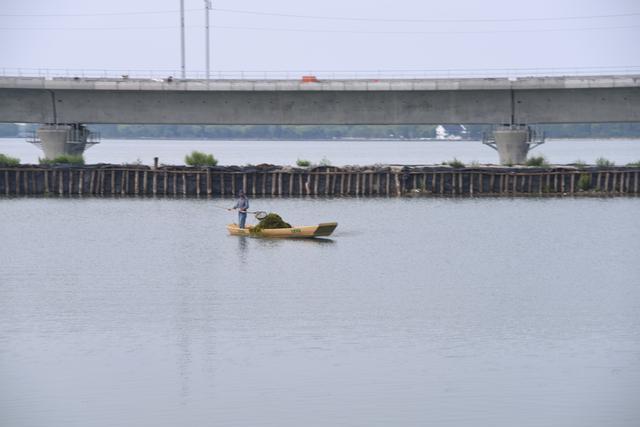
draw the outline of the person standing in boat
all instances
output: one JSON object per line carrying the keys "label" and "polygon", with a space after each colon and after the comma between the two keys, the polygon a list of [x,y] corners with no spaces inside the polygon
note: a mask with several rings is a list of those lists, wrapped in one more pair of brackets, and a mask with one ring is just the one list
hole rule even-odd
{"label": "person standing in boat", "polygon": [[245,194],[241,189],[239,192],[239,197],[236,202],[232,209],[228,209],[230,210],[234,209],[238,209],[238,222],[239,228],[244,229],[247,215],[247,211],[249,208],[249,203],[248,199]]}

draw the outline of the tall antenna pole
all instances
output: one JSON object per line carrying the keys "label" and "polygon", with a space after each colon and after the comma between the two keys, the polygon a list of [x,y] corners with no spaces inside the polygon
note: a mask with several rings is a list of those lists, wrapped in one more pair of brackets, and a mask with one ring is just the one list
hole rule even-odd
{"label": "tall antenna pole", "polygon": [[210,80],[210,37],[209,33],[210,29],[209,22],[209,18],[211,7],[211,0],[204,0],[205,4],[205,38],[206,38],[205,42],[205,46],[206,53],[205,51],[206,63],[206,80]]}
{"label": "tall antenna pole", "polygon": [[180,0],[180,16],[181,38],[181,75],[182,79],[186,79],[185,58],[185,30],[184,7],[184,0]]}

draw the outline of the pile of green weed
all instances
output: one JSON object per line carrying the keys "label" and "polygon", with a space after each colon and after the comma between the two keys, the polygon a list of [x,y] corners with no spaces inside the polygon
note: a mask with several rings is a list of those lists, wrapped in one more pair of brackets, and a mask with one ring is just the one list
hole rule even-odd
{"label": "pile of green weed", "polygon": [[291,225],[283,220],[278,214],[274,213],[269,213],[265,218],[260,221],[257,225],[251,228],[251,232],[258,233],[265,229],[291,228]]}

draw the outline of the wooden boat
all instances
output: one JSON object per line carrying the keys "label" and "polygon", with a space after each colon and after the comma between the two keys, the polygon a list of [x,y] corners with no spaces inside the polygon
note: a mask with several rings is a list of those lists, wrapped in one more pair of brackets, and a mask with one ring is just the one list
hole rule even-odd
{"label": "wooden boat", "polygon": [[304,238],[325,237],[331,235],[337,226],[337,222],[330,222],[312,226],[299,226],[290,228],[270,229],[264,229],[258,232],[251,233],[251,230],[254,226],[250,225],[243,229],[239,228],[237,224],[230,224],[226,227],[231,235],[242,236],[264,237],[275,238]]}

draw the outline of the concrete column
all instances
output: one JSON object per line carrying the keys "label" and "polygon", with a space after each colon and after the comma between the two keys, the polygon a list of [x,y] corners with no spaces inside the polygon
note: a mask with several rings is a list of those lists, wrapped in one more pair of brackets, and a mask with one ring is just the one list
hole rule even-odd
{"label": "concrete column", "polygon": [[493,132],[496,148],[499,154],[500,163],[504,165],[509,164],[524,164],[530,147],[529,142],[530,132],[527,126],[519,127],[506,127],[497,129]]}
{"label": "concrete column", "polygon": [[89,132],[83,125],[67,124],[61,124],[59,125],[43,125],[36,131],[37,137],[40,141],[43,152],[46,159],[53,159],[62,155],[82,155],[87,144],[87,139]]}

